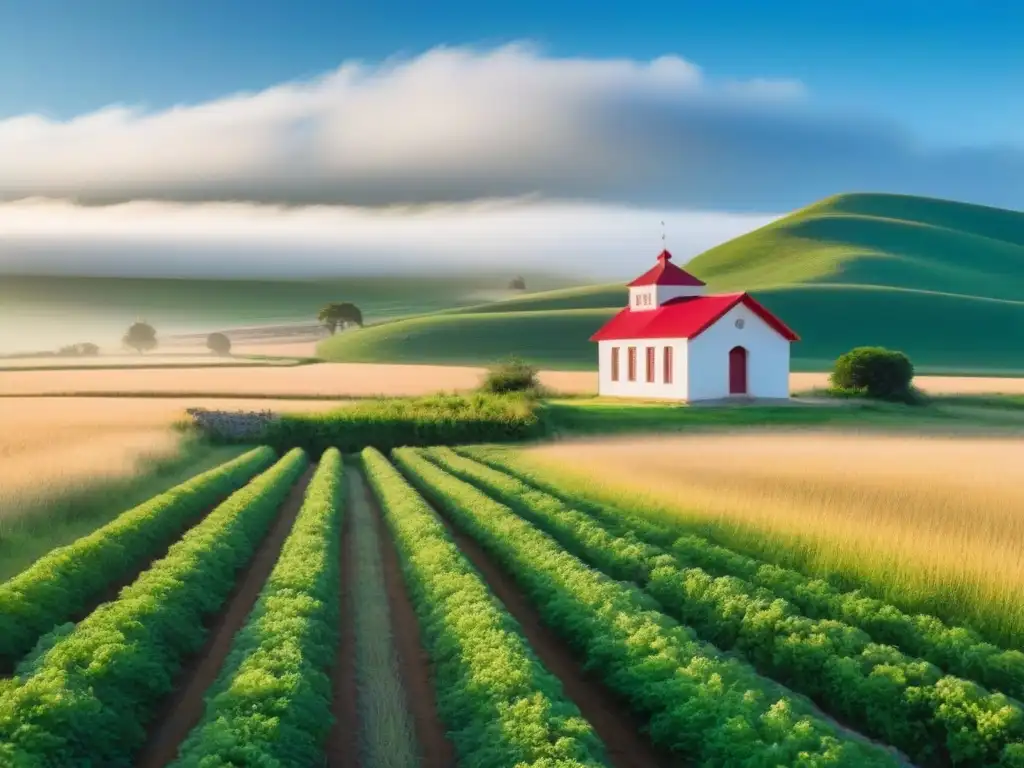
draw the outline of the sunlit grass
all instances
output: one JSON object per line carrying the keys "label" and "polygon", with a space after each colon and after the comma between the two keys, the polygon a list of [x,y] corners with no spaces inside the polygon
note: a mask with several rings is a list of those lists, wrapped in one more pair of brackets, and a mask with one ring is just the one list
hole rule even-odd
{"label": "sunlit grass", "polygon": [[365,486],[361,480],[357,484],[354,472],[350,476],[354,495],[350,508],[355,561],[354,600],[355,635],[355,663],[361,721],[360,747],[363,765],[385,768],[412,768],[418,764],[416,741],[406,695],[400,676],[385,585],[378,530],[372,509],[364,496]]}
{"label": "sunlit grass", "polygon": [[849,587],[861,586],[908,609],[934,613],[948,620],[971,624],[995,639],[1024,646],[1024,604],[1018,598],[1024,588],[1024,485],[1019,480],[1024,448],[1017,440],[990,438],[911,437],[887,435],[840,435],[817,432],[764,433],[595,441],[571,441],[527,449],[518,456],[569,490],[595,494],[609,501],[642,508],[653,517],[666,518],[744,552],[813,573],[832,575]]}

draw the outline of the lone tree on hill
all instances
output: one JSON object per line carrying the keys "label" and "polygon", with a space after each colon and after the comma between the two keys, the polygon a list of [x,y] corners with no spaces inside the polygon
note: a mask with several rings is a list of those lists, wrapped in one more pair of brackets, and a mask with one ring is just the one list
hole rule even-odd
{"label": "lone tree on hill", "polygon": [[526,288],[525,279],[521,276],[517,276],[509,282],[508,287],[511,290],[525,290]]}
{"label": "lone tree on hill", "polygon": [[349,325],[363,326],[363,317],[360,309],[355,305],[349,302],[330,303],[318,312],[318,320],[334,334],[340,325],[343,329]]}
{"label": "lone tree on hill", "polygon": [[124,345],[141,353],[155,349],[158,345],[155,328],[144,322],[135,322],[128,330],[123,339]]}
{"label": "lone tree on hill", "polygon": [[206,344],[208,349],[215,354],[225,356],[230,354],[232,344],[230,338],[223,333],[215,332],[208,335]]}

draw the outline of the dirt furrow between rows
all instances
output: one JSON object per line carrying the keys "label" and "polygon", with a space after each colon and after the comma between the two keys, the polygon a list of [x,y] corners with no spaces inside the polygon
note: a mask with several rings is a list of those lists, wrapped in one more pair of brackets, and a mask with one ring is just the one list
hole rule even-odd
{"label": "dirt furrow between rows", "polygon": [[[360,768],[359,745],[360,722],[355,662],[354,592],[355,568],[353,527],[351,513],[346,512],[343,523],[340,553],[339,585],[340,603],[340,629],[337,655],[331,674],[333,691],[332,714],[334,719],[325,750],[327,768]],[[352,492],[350,485],[345,491],[351,504]],[[346,480],[350,482],[351,475],[347,475]]]}
{"label": "dirt furrow between rows", "polygon": [[434,507],[435,511],[462,552],[478,571],[489,588],[521,626],[524,635],[545,667],[559,679],[567,696],[572,700],[606,746],[609,763],[613,768],[675,768],[683,763],[655,748],[642,729],[642,723],[595,677],[585,672],[575,653],[557,634],[544,624],[536,610],[512,578],[493,562],[477,542],[454,526]]}
{"label": "dirt furrow between rows", "polygon": [[229,652],[235,635],[244,625],[278,558],[303,502],[306,489],[316,468],[315,464],[310,466],[292,488],[270,530],[247,567],[239,574],[236,584],[223,610],[211,620],[207,640],[203,647],[185,666],[179,674],[175,690],[165,702],[149,731],[149,737],[136,762],[137,768],[163,768],[176,758],[179,745],[201,718],[204,710],[204,695],[216,679]]}

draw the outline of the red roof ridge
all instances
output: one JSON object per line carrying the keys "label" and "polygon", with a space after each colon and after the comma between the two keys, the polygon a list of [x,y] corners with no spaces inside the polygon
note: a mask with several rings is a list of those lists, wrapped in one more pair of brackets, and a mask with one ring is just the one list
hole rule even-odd
{"label": "red roof ridge", "polygon": [[664,250],[658,255],[656,265],[627,285],[633,287],[649,285],[704,286],[704,282],[671,262],[672,256],[669,251]]}

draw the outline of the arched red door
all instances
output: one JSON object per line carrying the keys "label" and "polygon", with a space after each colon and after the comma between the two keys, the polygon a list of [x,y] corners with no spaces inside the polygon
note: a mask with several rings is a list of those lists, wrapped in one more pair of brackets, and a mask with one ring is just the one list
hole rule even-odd
{"label": "arched red door", "polygon": [[741,346],[736,346],[729,351],[729,390],[730,394],[747,394],[747,350]]}

